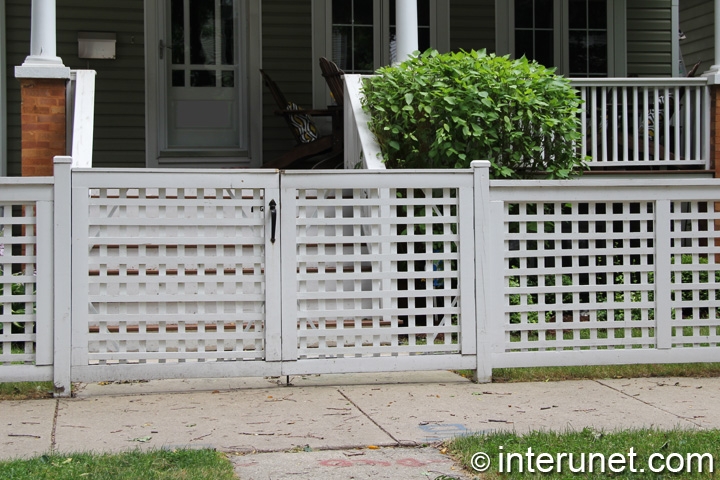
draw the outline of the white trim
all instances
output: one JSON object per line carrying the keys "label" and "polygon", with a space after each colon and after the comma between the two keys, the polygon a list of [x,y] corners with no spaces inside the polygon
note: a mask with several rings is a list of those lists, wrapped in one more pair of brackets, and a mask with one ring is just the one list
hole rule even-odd
{"label": "white trim", "polygon": [[5,6],[5,0],[0,0],[0,176],[7,176],[7,107],[6,66],[7,62],[6,49]]}
{"label": "white trim", "polygon": [[239,96],[241,117],[239,126],[246,131],[246,145],[241,150],[247,149],[247,156],[237,157],[222,156],[222,152],[211,156],[199,151],[197,155],[191,155],[165,158],[161,162],[159,154],[165,141],[166,129],[166,118],[162,112],[166,112],[164,85],[168,82],[165,69],[161,68],[157,58],[161,37],[158,25],[164,25],[166,18],[165,1],[145,1],[145,65],[146,163],[147,168],[187,166],[203,158],[202,166],[210,168],[215,167],[239,166],[241,162],[249,161],[249,166],[262,166],[262,114],[262,85],[259,75],[254,75],[262,66],[261,51],[262,46],[261,35],[262,29],[261,0],[238,0],[238,16],[241,20],[238,25],[237,41],[246,61],[240,65],[238,74],[242,81],[243,90]]}

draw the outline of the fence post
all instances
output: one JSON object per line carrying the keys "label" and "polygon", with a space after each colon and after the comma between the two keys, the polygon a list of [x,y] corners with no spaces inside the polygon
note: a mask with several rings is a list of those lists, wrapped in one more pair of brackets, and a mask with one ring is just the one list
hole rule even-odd
{"label": "fence post", "polygon": [[56,397],[69,397],[71,393],[71,354],[72,350],[71,339],[71,277],[71,166],[72,158],[68,156],[55,156],[54,161],[54,265],[53,271],[54,293],[54,317],[53,321],[54,341],[54,352],[53,371],[54,391]]}
{"label": "fence post", "polygon": [[672,255],[671,244],[673,233],[671,229],[672,218],[670,213],[671,209],[671,201],[666,199],[658,199],[655,204],[655,232],[656,252],[654,260],[656,265],[655,280],[655,319],[656,325],[655,336],[657,349],[672,349],[672,304],[671,297],[673,288],[672,283]]}
{"label": "fence post", "polygon": [[499,272],[491,266],[492,259],[498,252],[493,253],[490,225],[490,201],[489,176],[490,162],[477,160],[470,163],[473,173],[475,244],[476,255],[475,268],[475,289],[477,322],[476,327],[477,360],[474,380],[479,383],[485,383],[490,382],[492,378],[491,347],[489,327],[493,315],[498,315],[491,306],[492,300],[491,286],[495,281],[494,275]]}

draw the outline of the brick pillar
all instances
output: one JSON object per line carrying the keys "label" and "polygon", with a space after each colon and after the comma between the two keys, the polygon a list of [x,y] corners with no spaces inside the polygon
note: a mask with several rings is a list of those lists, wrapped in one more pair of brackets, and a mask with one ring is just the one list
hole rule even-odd
{"label": "brick pillar", "polygon": [[21,136],[22,146],[22,176],[53,176],[53,158],[57,155],[66,155],[66,80],[54,78],[21,78],[21,116],[22,132]]}

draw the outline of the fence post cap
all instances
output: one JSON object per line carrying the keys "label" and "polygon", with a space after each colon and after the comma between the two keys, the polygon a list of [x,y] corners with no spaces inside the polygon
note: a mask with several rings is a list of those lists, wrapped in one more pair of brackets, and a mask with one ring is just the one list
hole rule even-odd
{"label": "fence post cap", "polygon": [[470,164],[471,168],[485,168],[489,169],[492,163],[488,160],[472,160]]}
{"label": "fence post cap", "polygon": [[54,164],[71,164],[72,162],[72,157],[70,156],[55,156],[54,159]]}

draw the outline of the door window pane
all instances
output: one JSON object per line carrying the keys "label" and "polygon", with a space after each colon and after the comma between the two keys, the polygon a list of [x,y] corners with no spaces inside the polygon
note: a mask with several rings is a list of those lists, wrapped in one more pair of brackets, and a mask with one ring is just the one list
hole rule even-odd
{"label": "door window pane", "polygon": [[554,21],[553,15],[554,13],[553,0],[536,0],[534,7],[534,14],[535,28],[552,29]]}
{"label": "door window pane", "polygon": [[184,44],[185,40],[184,15],[184,0],[171,0],[171,58],[173,64],[181,64],[185,63],[185,51]]}
{"label": "door window pane", "polygon": [[216,72],[212,71],[202,70],[190,70],[190,87],[216,87]]}
{"label": "door window pane", "polygon": [[235,41],[234,28],[233,1],[231,0],[222,0],[220,9],[221,13],[221,63],[224,65],[235,65],[234,50],[234,45]]}
{"label": "door window pane", "polygon": [[516,0],[515,5],[515,55],[517,59],[524,55],[530,60],[534,60],[541,64],[549,67],[554,65],[554,0]]}
{"label": "door window pane", "polygon": [[189,0],[190,48],[190,63],[196,65],[208,65],[215,64],[215,0]]}
{"label": "door window pane", "polygon": [[515,5],[515,28],[528,29],[532,29],[534,24],[533,19],[533,0],[516,0]]}
{"label": "door window pane", "polygon": [[579,77],[606,77],[608,73],[607,1],[605,0],[570,0],[568,8],[570,20],[568,35],[570,76]]}
{"label": "door window pane", "polygon": [[370,73],[374,71],[374,36],[373,13],[373,0],[333,0],[332,23],[332,60],[347,73]]}

